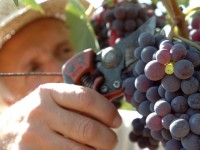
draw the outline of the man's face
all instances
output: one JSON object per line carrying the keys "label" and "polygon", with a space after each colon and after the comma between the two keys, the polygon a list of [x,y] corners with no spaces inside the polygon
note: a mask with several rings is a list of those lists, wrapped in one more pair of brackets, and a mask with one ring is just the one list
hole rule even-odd
{"label": "man's face", "polygon": [[[30,24],[26,26],[14,35],[3,47],[0,51],[0,73],[17,72],[61,72],[61,68],[64,62],[68,59],[73,55],[73,51],[68,38],[68,31],[64,23],[58,20],[50,18],[43,19],[37,20]],[[63,82],[62,76],[58,77],[36,76],[26,76],[24,77],[7,77],[3,78],[4,82],[8,87],[13,95],[18,99],[24,96],[29,92],[34,89],[39,85],[43,83],[52,82]]]}

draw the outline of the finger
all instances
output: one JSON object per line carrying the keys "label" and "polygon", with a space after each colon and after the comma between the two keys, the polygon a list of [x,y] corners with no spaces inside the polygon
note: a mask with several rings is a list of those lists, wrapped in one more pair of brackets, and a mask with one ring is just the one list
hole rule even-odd
{"label": "finger", "polygon": [[89,88],[83,87],[80,86],[62,83],[57,83],[53,84],[46,84],[41,88],[45,88],[50,89],[50,94],[53,100],[59,105],[66,108],[84,113],[98,120],[111,127],[115,128],[120,126],[122,121],[122,120],[115,106],[108,101],[104,96]]}
{"label": "finger", "polygon": [[56,150],[75,150],[79,149],[84,150],[95,150],[95,149],[86,145],[78,143],[68,138],[64,137],[63,136],[56,133],[53,133],[49,135],[45,137],[44,136],[42,140],[41,138],[37,144],[31,144],[33,143],[33,139],[29,142],[19,143],[18,147],[19,145],[20,150],[34,150],[39,149]]}
{"label": "finger", "polygon": [[[33,118],[33,120],[30,120],[31,124],[26,130],[26,133],[23,134],[21,139],[18,145],[19,148],[21,150],[35,150],[39,149],[52,150],[75,150],[79,149],[86,150],[95,150],[95,149],[84,144],[79,143],[60,134],[56,132],[47,126],[43,124],[44,125],[39,124],[38,121],[36,123]],[[18,148],[14,148],[14,149],[18,149]]]}
{"label": "finger", "polygon": [[115,133],[111,129],[95,120],[86,117],[81,115],[74,112],[63,109],[60,109],[60,111],[58,111],[53,115],[51,120],[50,127],[57,132],[58,132],[71,139],[73,139],[77,141],[77,142],[84,143],[92,147],[98,148],[106,150],[111,150],[116,146],[117,142],[117,138]]}
{"label": "finger", "polygon": [[50,149],[55,150],[79,150],[77,149],[84,150],[95,150],[95,148],[90,147],[86,145],[76,142],[73,140],[63,136],[56,133],[54,133],[54,135],[52,137],[51,144],[50,142],[46,143],[48,144],[48,150],[52,150]]}

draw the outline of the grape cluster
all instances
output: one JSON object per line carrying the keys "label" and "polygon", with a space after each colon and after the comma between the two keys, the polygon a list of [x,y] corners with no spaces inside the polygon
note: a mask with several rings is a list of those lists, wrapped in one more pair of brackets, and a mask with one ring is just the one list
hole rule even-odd
{"label": "grape cluster", "polygon": [[[99,8],[94,12],[92,16],[91,23],[94,29],[94,31],[97,36],[98,41],[101,49],[105,48],[106,47],[115,45],[119,40],[127,36],[134,31],[143,24],[146,20],[154,15],[155,15],[153,8],[152,8],[147,5],[142,4],[137,2],[138,1],[129,1],[125,0],[123,1],[118,3],[111,7],[104,5]],[[157,17],[157,24],[158,28],[162,28],[165,24],[164,18],[160,17]]]}
{"label": "grape cluster", "polygon": [[97,9],[95,11],[92,16],[91,23],[92,26],[97,37],[97,39],[99,43],[99,45],[101,49],[105,48],[109,46],[108,39],[108,28],[106,27],[106,23],[103,18],[104,13],[106,12],[106,8],[105,8],[102,6]]}
{"label": "grape cluster", "polygon": [[121,3],[110,9],[106,11],[103,17],[104,17],[104,21],[105,21],[109,29],[109,33],[108,31],[109,37],[109,44],[112,45],[110,46],[115,45],[117,39],[119,38],[123,38],[125,37],[134,31],[140,26],[147,20],[147,15],[145,9],[143,8],[138,4],[126,2],[125,3]]}
{"label": "grape cluster", "polygon": [[129,135],[130,140],[133,142],[137,142],[139,147],[142,148],[147,148],[147,147],[153,150],[153,149],[157,149],[159,146],[159,141],[155,139],[151,136],[151,132],[149,128],[146,127],[146,117],[142,117],[144,118],[135,118],[132,122],[132,130],[130,134]]}
{"label": "grape cluster", "polygon": [[178,150],[182,149],[191,150],[200,150],[200,83],[200,73],[199,69],[200,65],[200,52],[195,48],[181,41],[174,41],[166,39],[163,35],[155,35],[145,32],[139,36],[138,41],[139,45],[132,53],[137,59],[136,63],[134,64],[131,77],[125,79],[123,83],[124,93],[127,101],[131,103],[142,116],[146,118],[145,123],[146,123],[145,127],[149,129],[151,137],[156,140],[161,141],[166,150]]}
{"label": "grape cluster", "polygon": [[200,41],[200,12],[197,13],[193,15],[195,16],[192,16],[189,22],[189,29],[190,39],[193,41]]}

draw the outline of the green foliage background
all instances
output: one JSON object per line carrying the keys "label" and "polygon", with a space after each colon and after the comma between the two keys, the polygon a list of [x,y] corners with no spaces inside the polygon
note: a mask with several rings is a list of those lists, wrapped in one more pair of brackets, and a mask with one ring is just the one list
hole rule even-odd
{"label": "green foliage background", "polygon": [[[93,50],[98,51],[99,49],[99,45],[96,38],[92,27],[85,13],[87,11],[86,10],[83,6],[79,0],[68,0],[68,2],[66,6],[66,16],[67,20],[66,23],[69,28],[70,35],[70,39],[77,53],[78,52],[84,50],[88,48],[92,48]],[[40,4],[36,3],[36,1],[34,0],[13,0],[16,6],[16,7],[20,4],[18,3],[22,3],[25,5],[30,7],[35,10],[40,12],[41,13],[45,13]]]}

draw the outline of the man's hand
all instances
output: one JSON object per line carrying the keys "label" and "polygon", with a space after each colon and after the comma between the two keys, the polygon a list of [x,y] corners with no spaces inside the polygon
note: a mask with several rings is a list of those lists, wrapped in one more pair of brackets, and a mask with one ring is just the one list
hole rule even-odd
{"label": "man's hand", "polygon": [[13,150],[86,150],[92,150],[96,149],[107,150],[113,150],[117,142],[117,138],[116,135],[111,128],[116,128],[120,126],[121,122],[121,118],[113,104],[111,103],[104,97],[95,91],[86,87],[84,87],[62,83],[51,83],[42,85],[20,101],[9,108],[3,115],[0,121],[0,149]]}

